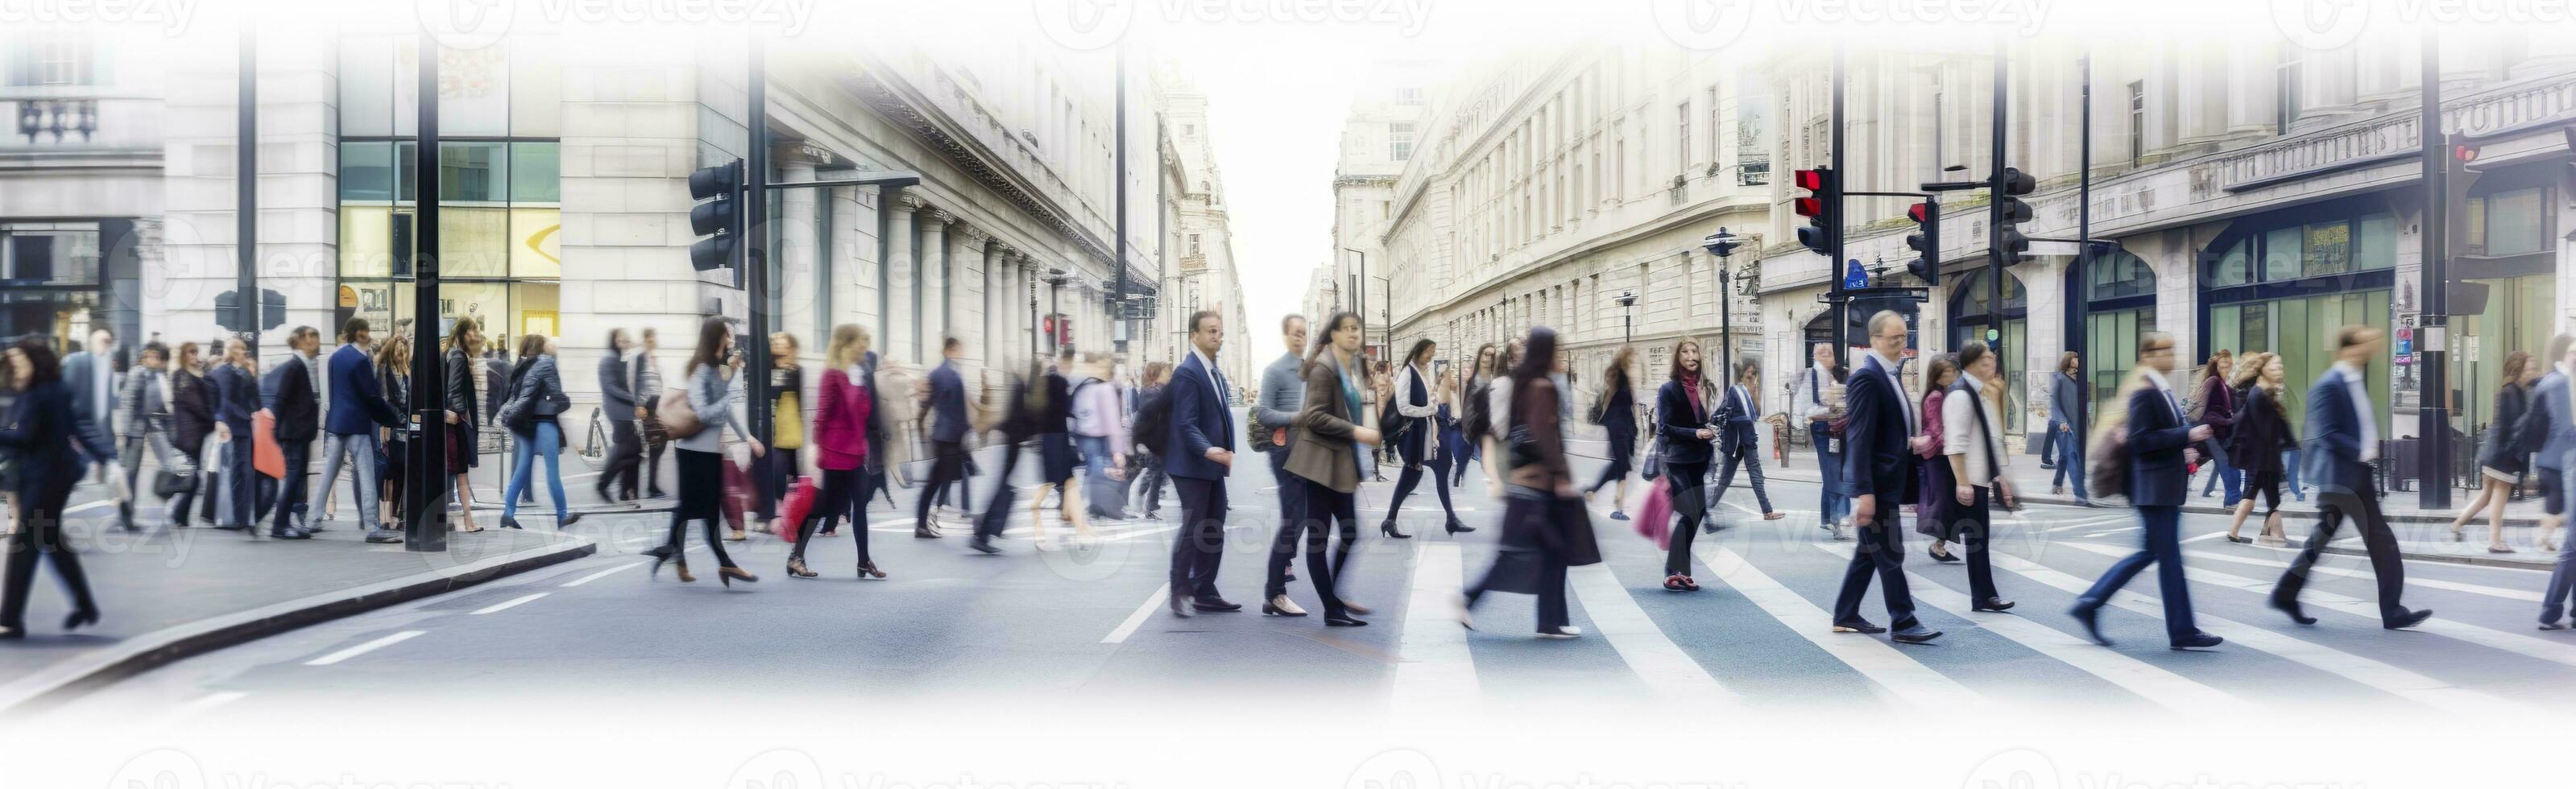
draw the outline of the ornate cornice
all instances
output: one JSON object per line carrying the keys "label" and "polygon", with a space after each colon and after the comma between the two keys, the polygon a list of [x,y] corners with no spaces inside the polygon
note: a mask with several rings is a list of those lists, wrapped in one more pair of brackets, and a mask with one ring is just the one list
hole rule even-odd
{"label": "ornate cornice", "polygon": [[1073,241],[1087,255],[1105,266],[1113,260],[1107,244],[1070,220],[1063,211],[1006,168],[978,141],[952,133],[901,88],[880,78],[881,62],[861,55],[862,70],[847,82],[855,96],[865,105],[892,124],[907,131],[980,184],[1053,231]]}

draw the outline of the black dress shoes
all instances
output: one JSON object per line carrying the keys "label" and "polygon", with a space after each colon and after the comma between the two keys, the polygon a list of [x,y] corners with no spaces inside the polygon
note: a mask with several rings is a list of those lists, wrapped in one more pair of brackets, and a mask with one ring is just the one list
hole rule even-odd
{"label": "black dress shoes", "polygon": [[2384,619],[2383,625],[2384,629],[2396,630],[2412,628],[2421,624],[2434,614],[2430,609],[2406,611],[2395,617]]}
{"label": "black dress shoes", "polygon": [[1878,634],[1886,632],[1886,628],[1878,626],[1863,619],[1853,619],[1835,623],[1832,628],[1833,632],[1844,633]]}
{"label": "black dress shoes", "polygon": [[2080,603],[2068,612],[2082,625],[2088,637],[2098,645],[2106,647],[2112,646],[2112,642],[2101,634],[2098,625],[2098,607],[2084,603]]}
{"label": "black dress shoes", "polygon": [[1241,610],[1244,606],[1218,598],[1200,598],[1192,601],[1192,607],[1197,611],[1203,613],[1234,612]]}
{"label": "black dress shoes", "polygon": [[2270,607],[2282,611],[2298,624],[2305,625],[2312,625],[2317,623],[2317,618],[2305,614],[2301,605],[2295,598],[2281,596],[2276,594],[2268,598]]}
{"label": "black dress shoes", "polygon": [[2214,647],[2223,643],[2223,638],[2204,632],[2197,632],[2176,640],[2171,643],[2170,647],[2175,650],[2202,649]]}
{"label": "black dress shoes", "polygon": [[1999,613],[2007,611],[2015,606],[2016,602],[1993,598],[1987,598],[1972,605],[1972,610],[1980,612],[1994,612]]}
{"label": "black dress shoes", "polygon": [[1363,627],[1368,624],[1364,621],[1355,619],[1345,615],[1329,615],[1324,618],[1324,623],[1329,627]]}
{"label": "black dress shoes", "polygon": [[1943,633],[1928,628],[1919,624],[1915,624],[1897,631],[1891,635],[1891,639],[1899,643],[1912,644],[1926,644],[1937,638]]}
{"label": "black dress shoes", "polygon": [[1169,597],[1168,602],[1171,611],[1176,617],[1186,618],[1191,616],[1187,599],[1181,596],[1175,595]]}
{"label": "black dress shoes", "polygon": [[270,531],[268,536],[273,539],[291,539],[298,540],[311,538],[311,534],[308,530],[292,527],[284,527],[282,528],[274,528]]}
{"label": "black dress shoes", "polygon": [[1927,555],[1936,561],[1942,563],[1952,563],[1959,562],[1962,560],[1955,555],[1933,551],[1927,548]]}

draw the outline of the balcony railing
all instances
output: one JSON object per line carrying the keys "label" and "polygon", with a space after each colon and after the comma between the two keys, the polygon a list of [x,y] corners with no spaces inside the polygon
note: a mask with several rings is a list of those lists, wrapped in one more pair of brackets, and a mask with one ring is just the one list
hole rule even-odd
{"label": "balcony railing", "polygon": [[[2210,197],[2207,188],[2235,189],[2380,157],[2397,156],[2420,151],[2419,114],[2410,110],[2369,118],[2215,156],[2194,166],[2196,171],[2207,175],[2194,178],[2195,199]],[[2576,117],[2576,72],[2522,82],[2444,101],[2443,116],[2446,129],[2479,135],[2551,120]]]}
{"label": "balcony railing", "polygon": [[88,88],[39,87],[0,88],[0,117],[7,117],[11,125],[6,136],[0,136],[0,151],[37,152],[115,149],[157,150],[162,143],[160,124],[162,101],[150,98],[102,95]]}

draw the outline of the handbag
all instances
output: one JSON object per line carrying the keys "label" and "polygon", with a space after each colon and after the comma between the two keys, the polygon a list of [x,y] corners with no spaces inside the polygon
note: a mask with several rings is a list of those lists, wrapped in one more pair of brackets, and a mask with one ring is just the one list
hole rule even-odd
{"label": "handbag", "polygon": [[275,419],[272,413],[264,409],[255,414],[253,424],[254,443],[253,466],[257,472],[273,479],[283,479],[287,471],[282,449],[274,436]]}
{"label": "handbag", "polygon": [[164,467],[156,473],[153,482],[153,491],[156,496],[165,500],[194,489],[197,483],[197,475],[196,470],[185,468]]}
{"label": "handbag", "polygon": [[579,454],[586,459],[597,460],[604,457],[606,445],[610,440],[605,427],[603,411],[594,410],[590,423],[585,443]]}
{"label": "handbag", "polygon": [[704,426],[690,403],[685,389],[675,388],[666,391],[657,404],[656,416],[664,434],[664,441],[688,438],[699,432]]}
{"label": "handbag", "polygon": [[1664,470],[1664,461],[1662,457],[1665,441],[1658,414],[1655,424],[1655,435],[1650,445],[1648,454],[1640,469],[1641,478],[1651,481],[1658,481]]}
{"label": "handbag", "polygon": [[818,487],[810,476],[798,476],[783,502],[780,511],[781,517],[773,524],[776,535],[790,542],[796,541],[801,526],[811,514],[819,493]]}
{"label": "handbag", "polygon": [[1663,478],[1655,481],[1646,493],[1637,513],[1634,523],[1638,534],[1655,542],[1658,549],[1669,549],[1674,511],[1669,478]]}

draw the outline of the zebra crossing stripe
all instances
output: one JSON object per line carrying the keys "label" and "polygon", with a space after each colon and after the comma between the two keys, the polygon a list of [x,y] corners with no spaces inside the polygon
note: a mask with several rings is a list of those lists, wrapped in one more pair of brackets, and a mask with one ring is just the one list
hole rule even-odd
{"label": "zebra crossing stripe", "polygon": [[1929,708],[1951,710],[1988,705],[1984,698],[1951,678],[1904,655],[1887,641],[1862,635],[1832,633],[1830,614],[1757,569],[1745,558],[1714,540],[1696,542],[1692,551],[1715,575],[1792,631],[1908,703]]}
{"label": "zebra crossing stripe", "polygon": [[1463,556],[1457,542],[1416,541],[1415,561],[1393,680],[1393,708],[1401,713],[1436,715],[1452,712],[1474,702],[1481,691],[1464,628],[1455,621],[1450,606],[1464,584]]}
{"label": "zebra crossing stripe", "polygon": [[1594,627],[1605,637],[1634,673],[1654,690],[1659,703],[1669,702],[1677,709],[1739,706],[1743,700],[1677,645],[1650,618],[1606,566],[1597,564],[1570,568],[1568,582]]}

